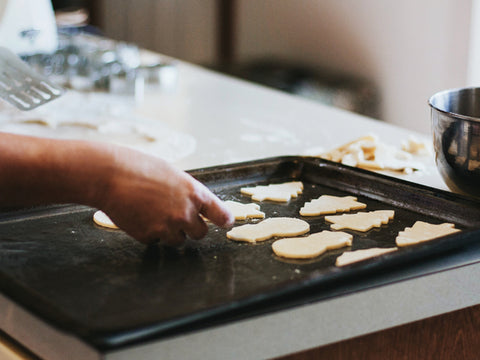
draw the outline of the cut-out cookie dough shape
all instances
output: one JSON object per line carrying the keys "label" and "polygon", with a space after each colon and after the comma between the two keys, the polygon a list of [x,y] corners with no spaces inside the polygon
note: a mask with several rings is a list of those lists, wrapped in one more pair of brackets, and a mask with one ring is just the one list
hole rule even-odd
{"label": "cut-out cookie dough shape", "polygon": [[455,228],[455,225],[450,223],[444,223],[436,225],[428,223],[421,221],[416,221],[412,227],[406,227],[402,232],[401,230],[396,238],[396,242],[397,246],[401,247],[406,246],[417,244],[421,242],[427,241],[446,235],[458,232],[461,230]]}
{"label": "cut-out cookie dough shape", "polygon": [[349,214],[326,216],[325,220],[332,223],[331,229],[335,230],[348,229],[364,232],[368,231],[374,227],[379,227],[383,224],[387,224],[390,220],[394,218],[394,210],[377,210],[375,211],[365,212],[361,212],[354,214]]}
{"label": "cut-out cookie dough shape", "polygon": [[254,243],[260,241],[264,241],[276,236],[280,236],[284,237],[301,235],[306,233],[311,229],[307,222],[300,219],[284,217],[279,217],[275,218],[269,218],[256,224],[248,224],[235,227],[226,233],[226,237],[232,240]]}
{"label": "cut-out cookie dough shape", "polygon": [[223,202],[229,210],[233,213],[235,220],[245,220],[248,218],[261,218],[261,219],[265,218],[265,213],[260,210],[260,205],[253,203],[245,204],[230,200]]}
{"label": "cut-out cookie dough shape", "polygon": [[272,245],[272,249],[276,255],[284,258],[301,259],[313,258],[319,256],[328,250],[332,250],[352,245],[353,236],[344,232],[332,232],[326,230],[321,232],[309,235],[305,237],[286,238],[275,241]]}
{"label": "cut-out cookie dough shape", "polygon": [[99,210],[94,213],[93,217],[93,221],[98,225],[104,227],[114,229],[118,229],[118,228],[108,216],[107,214],[100,210]]}
{"label": "cut-out cookie dough shape", "polygon": [[305,216],[315,216],[329,214],[334,214],[338,212],[343,212],[353,210],[365,209],[367,205],[362,203],[358,202],[356,197],[350,196],[339,197],[335,196],[327,195],[323,195],[318,198],[305,203],[303,207],[300,210],[300,215]]}
{"label": "cut-out cookie dough shape", "polygon": [[347,265],[353,263],[361,261],[375,257],[397,250],[397,247],[391,248],[374,248],[364,249],[352,251],[347,251],[338,257],[337,257],[335,265],[339,267]]}
{"label": "cut-out cookie dough shape", "polygon": [[301,194],[303,190],[303,183],[299,181],[294,181],[278,184],[274,184],[257,186],[253,187],[244,187],[239,190],[243,194],[251,196],[252,200],[259,201],[269,200],[279,202],[287,202]]}

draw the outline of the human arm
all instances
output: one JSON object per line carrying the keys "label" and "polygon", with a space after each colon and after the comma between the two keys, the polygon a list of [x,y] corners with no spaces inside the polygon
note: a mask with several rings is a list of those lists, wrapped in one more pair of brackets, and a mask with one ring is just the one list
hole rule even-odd
{"label": "human arm", "polygon": [[218,226],[227,227],[233,224],[233,217],[220,200],[203,185],[188,174],[175,168],[163,160],[124,147],[103,143],[73,140],[48,139],[0,133],[0,202],[2,206],[26,206],[59,203],[75,203],[87,205],[103,210],[122,229],[141,242],[148,243],[159,240],[167,244],[179,244],[184,240],[185,234],[196,239],[202,238],[209,229],[200,215],[204,216]]}

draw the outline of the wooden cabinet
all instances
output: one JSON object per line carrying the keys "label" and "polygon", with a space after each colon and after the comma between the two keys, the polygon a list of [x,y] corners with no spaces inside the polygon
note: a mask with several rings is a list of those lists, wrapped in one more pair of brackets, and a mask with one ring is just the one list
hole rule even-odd
{"label": "wooden cabinet", "polygon": [[480,305],[475,306],[408,324],[322,347],[282,357],[276,360],[386,360],[450,360],[455,359],[470,360],[479,359],[480,339]]}

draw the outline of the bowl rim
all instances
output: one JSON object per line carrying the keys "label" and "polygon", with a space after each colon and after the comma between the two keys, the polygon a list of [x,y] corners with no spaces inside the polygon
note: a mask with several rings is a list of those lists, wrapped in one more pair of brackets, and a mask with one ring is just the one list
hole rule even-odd
{"label": "bowl rim", "polygon": [[434,105],[433,106],[432,100],[436,97],[446,93],[450,93],[455,92],[473,90],[478,90],[480,93],[480,87],[476,86],[469,87],[460,87],[447,89],[439,91],[434,94],[428,99],[428,103],[432,110],[434,110],[447,115],[452,116],[459,119],[473,122],[478,123],[480,122],[480,117],[475,117],[454,112],[444,110],[440,109]]}

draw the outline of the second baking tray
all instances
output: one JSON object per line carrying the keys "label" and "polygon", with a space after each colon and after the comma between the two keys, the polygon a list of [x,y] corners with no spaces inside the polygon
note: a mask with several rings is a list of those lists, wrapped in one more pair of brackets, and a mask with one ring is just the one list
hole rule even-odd
{"label": "second baking tray", "polygon": [[[299,157],[280,157],[192,171],[193,175],[213,190],[221,199],[251,202],[250,197],[240,194],[240,187],[269,184],[295,180],[304,182],[304,193],[287,203],[261,202],[261,208],[268,217],[288,216],[299,217],[299,210],[305,202],[324,194],[341,196],[352,195],[367,205],[367,210],[395,209],[395,219],[388,224],[364,233],[346,230],[354,236],[352,247],[330,251],[314,259],[300,261],[280,259],[271,250],[272,240],[254,244],[233,242],[226,238],[226,231],[212,226],[206,238],[200,241],[188,241],[181,249],[158,246],[145,247],[120,231],[101,228],[92,223],[93,208],[73,206],[38,209],[2,214],[0,221],[0,282],[2,293],[29,310],[48,323],[83,340],[97,349],[109,350],[148,340],[157,339],[178,332],[220,321],[248,316],[260,310],[266,312],[286,306],[284,302],[309,294],[307,302],[338,295],[335,287],[356,284],[356,290],[371,277],[395,268],[407,268],[420,261],[472,245],[480,240],[480,203],[461,196],[315,158]],[[342,268],[334,267],[335,259],[345,250],[395,246],[395,235],[418,220],[434,223],[453,222],[462,232]],[[330,229],[323,216],[302,218],[310,223],[311,233]]]}

